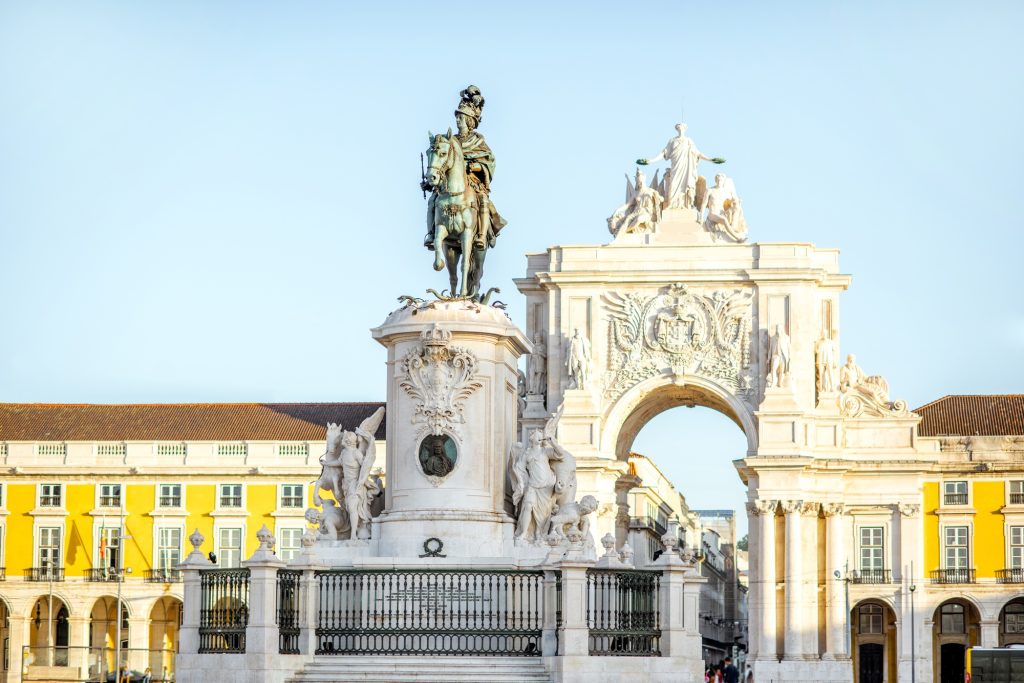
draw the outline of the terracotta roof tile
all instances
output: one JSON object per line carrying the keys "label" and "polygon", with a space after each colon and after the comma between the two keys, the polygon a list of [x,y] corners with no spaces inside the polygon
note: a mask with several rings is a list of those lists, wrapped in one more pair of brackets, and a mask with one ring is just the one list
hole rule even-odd
{"label": "terracotta roof tile", "polygon": [[933,436],[950,435],[961,436],[1024,435],[1024,393],[1003,395],[948,395],[912,411],[923,417],[918,430],[921,436]]}
{"label": "terracotta roof tile", "polygon": [[[0,441],[227,441],[240,440],[261,441],[316,441],[325,439],[326,422],[338,422],[351,429],[383,404],[379,402],[359,403],[205,403],[183,404],[0,404]],[[375,433],[378,440],[385,437],[385,420]]]}

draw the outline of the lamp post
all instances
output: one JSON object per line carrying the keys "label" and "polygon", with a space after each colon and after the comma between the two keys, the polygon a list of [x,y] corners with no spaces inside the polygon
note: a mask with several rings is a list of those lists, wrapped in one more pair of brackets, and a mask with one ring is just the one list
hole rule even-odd
{"label": "lamp post", "polygon": [[53,636],[52,621],[53,579],[52,564],[51,560],[47,559],[42,562],[43,568],[46,573],[48,581],[48,614],[47,623],[48,629],[46,642],[47,644],[47,657],[48,665],[52,666],[55,653],[55,644]]}
{"label": "lamp post", "polygon": [[910,564],[910,583],[909,587],[910,597],[910,611],[911,615],[910,624],[911,646],[911,683],[916,683],[916,655],[915,651],[916,643],[916,622],[915,617],[914,594],[916,587],[914,580],[914,566],[912,561]]}
{"label": "lamp post", "polygon": [[117,585],[116,612],[115,617],[116,621],[115,656],[115,679],[120,683],[121,669],[121,635],[122,613],[122,585],[125,573],[131,574],[131,568],[123,569],[123,541],[131,539],[133,537],[123,535],[123,531],[120,527],[117,531],[117,546],[118,550],[116,571]]}

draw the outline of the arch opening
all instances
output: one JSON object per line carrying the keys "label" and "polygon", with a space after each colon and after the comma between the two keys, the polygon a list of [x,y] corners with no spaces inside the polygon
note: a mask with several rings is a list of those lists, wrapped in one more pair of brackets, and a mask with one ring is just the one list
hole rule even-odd
{"label": "arch opening", "polygon": [[29,666],[60,666],[65,667],[69,665],[69,654],[68,647],[70,640],[69,620],[70,612],[65,602],[56,596],[41,596],[35,602],[31,611]]}
{"label": "arch opening", "polygon": [[896,614],[890,605],[878,599],[866,599],[855,605],[850,614],[850,626],[854,683],[889,683],[897,680],[897,625]]}
{"label": "arch opening", "polygon": [[962,683],[966,669],[965,665],[967,649],[980,643],[980,613],[976,605],[964,598],[956,598],[941,603],[936,609],[933,615],[933,656],[934,680],[938,683]]}

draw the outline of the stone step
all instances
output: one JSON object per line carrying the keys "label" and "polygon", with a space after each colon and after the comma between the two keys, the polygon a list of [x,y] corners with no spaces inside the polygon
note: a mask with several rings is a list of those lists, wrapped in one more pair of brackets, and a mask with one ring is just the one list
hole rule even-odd
{"label": "stone step", "polygon": [[332,656],[318,657],[290,679],[286,683],[353,683],[358,682],[393,683],[551,683],[551,679],[539,658],[511,657],[407,657],[385,656]]}

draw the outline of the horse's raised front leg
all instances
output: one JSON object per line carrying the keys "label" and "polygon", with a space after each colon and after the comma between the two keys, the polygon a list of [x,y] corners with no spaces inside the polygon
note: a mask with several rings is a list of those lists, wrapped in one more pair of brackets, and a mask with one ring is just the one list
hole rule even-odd
{"label": "horse's raised front leg", "polygon": [[464,227],[460,236],[462,255],[462,276],[461,281],[460,296],[465,297],[469,295],[469,275],[472,261],[473,239],[473,232],[468,225]]}
{"label": "horse's raised front leg", "polygon": [[440,271],[445,268],[444,255],[444,241],[448,235],[447,225],[442,223],[435,223],[434,248],[435,257],[433,266],[436,271]]}

